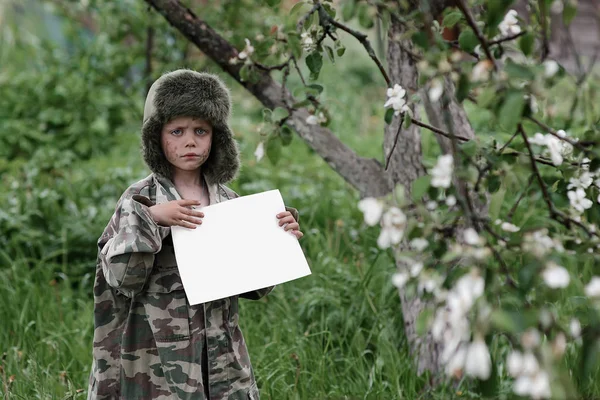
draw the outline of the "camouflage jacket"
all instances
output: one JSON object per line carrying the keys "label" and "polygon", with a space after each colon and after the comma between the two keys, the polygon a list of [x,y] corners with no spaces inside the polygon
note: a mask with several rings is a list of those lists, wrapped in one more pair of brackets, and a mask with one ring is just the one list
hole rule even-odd
{"label": "camouflage jacket", "polygon": [[[177,267],[169,228],[158,226],[150,215],[148,206],[181,198],[170,181],[153,174],[129,187],[119,200],[114,214],[98,242],[99,251],[94,289],[95,313],[94,322],[93,363],[89,381],[88,399],[258,399],[259,395],[243,336],[238,324],[238,296],[192,306],[187,301]],[[222,185],[209,185],[209,195],[211,204],[237,197],[234,192]],[[247,298],[258,299],[268,293],[272,287],[240,295]]]}

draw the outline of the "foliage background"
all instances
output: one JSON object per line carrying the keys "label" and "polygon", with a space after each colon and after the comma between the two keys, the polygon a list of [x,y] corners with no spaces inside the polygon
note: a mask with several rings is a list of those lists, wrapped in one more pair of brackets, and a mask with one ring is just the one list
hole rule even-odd
{"label": "foliage background", "polygon": [[[148,173],[139,154],[139,137],[144,95],[148,82],[167,70],[184,67],[220,73],[214,65],[194,49],[141,1],[7,1],[0,3],[0,267],[0,351],[2,355],[0,394],[9,398],[83,398],[91,361],[92,321],[92,290],[97,240],[124,188]],[[365,227],[357,207],[358,195],[297,137],[284,149],[279,163],[256,162],[253,153],[260,139],[258,129],[262,119],[262,107],[246,92],[224,74],[220,74],[231,86],[234,100],[233,127],[242,150],[243,170],[233,189],[244,195],[278,187],[287,203],[299,208],[305,238],[301,241],[314,275],[282,286],[264,300],[241,304],[241,323],[264,399],[477,397],[466,383],[429,390],[426,377],[416,377],[406,345],[397,291],[389,281],[395,267],[390,254],[376,248],[377,229]],[[328,104],[331,118],[329,128],[361,155],[382,160],[381,141],[384,123],[385,83],[359,44],[341,35],[348,52],[333,65],[326,62],[320,75],[325,87],[322,99]],[[283,2],[280,8],[274,10],[255,0],[214,2],[187,1],[241,50],[245,39],[267,34],[272,26],[285,20],[294,1]],[[476,132],[505,141],[510,135],[494,131],[488,114],[472,107],[468,110]],[[440,150],[429,132],[423,132],[422,141],[425,164],[432,165]],[[146,42],[149,27],[153,27],[155,40],[150,74],[147,69]],[[590,101],[591,111],[574,120],[573,131],[581,130],[597,107]],[[521,183],[517,177],[509,183],[506,203],[511,205]],[[558,118],[568,118],[568,105],[557,97]],[[589,393],[600,394],[599,380],[589,380]],[[599,80],[594,76],[589,82],[590,97],[597,92]],[[379,43],[375,26],[370,32],[373,43]],[[532,209],[528,217],[542,216],[543,210]],[[569,307],[567,292],[558,307]],[[589,275],[592,265],[583,268],[580,273]]]}

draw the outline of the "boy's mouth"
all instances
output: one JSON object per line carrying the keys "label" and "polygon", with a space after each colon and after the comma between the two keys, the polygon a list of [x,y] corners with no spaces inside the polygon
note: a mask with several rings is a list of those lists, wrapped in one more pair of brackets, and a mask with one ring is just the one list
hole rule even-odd
{"label": "boy's mouth", "polygon": [[190,158],[201,157],[198,154],[192,153],[188,153],[183,155],[184,158]]}

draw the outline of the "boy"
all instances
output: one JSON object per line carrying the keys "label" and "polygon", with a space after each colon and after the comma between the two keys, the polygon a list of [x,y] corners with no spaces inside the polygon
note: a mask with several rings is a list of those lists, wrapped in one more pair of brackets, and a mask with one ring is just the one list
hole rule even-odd
{"label": "boy", "polygon": [[[259,399],[258,392],[245,343],[238,325],[238,296],[192,306],[187,301],[177,267],[169,226],[177,225],[193,229],[201,226],[203,213],[195,208],[238,197],[223,184],[234,178],[239,167],[238,149],[227,122],[231,107],[229,91],[217,76],[188,70],[178,70],[162,76],[152,85],[145,103],[142,133],[143,157],[153,174],[129,187],[119,200],[114,214],[98,242],[99,252],[94,290],[95,306],[94,357],[87,399]],[[299,238],[303,235],[299,229],[295,209],[278,214],[279,225]],[[246,298],[258,299],[272,291],[271,287],[239,295]],[[202,254],[198,254],[198,265],[202,264]],[[226,284],[226,276],[216,284]],[[230,229],[249,229],[242,225]]]}

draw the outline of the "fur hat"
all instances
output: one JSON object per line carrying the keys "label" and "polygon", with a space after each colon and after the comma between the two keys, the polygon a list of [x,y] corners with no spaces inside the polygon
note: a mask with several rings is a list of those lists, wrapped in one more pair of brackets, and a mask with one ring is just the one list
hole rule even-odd
{"label": "fur hat", "polygon": [[182,69],[164,74],[154,82],[149,91],[145,102],[142,131],[142,149],[144,160],[152,172],[170,179],[172,178],[172,166],[165,157],[161,143],[161,132],[164,124],[177,117],[182,116],[200,118],[209,121],[213,128],[212,145],[210,155],[202,167],[202,171],[209,182],[223,184],[228,182],[236,176],[240,164],[238,147],[228,123],[231,106],[229,90],[218,76],[186,69]]}

